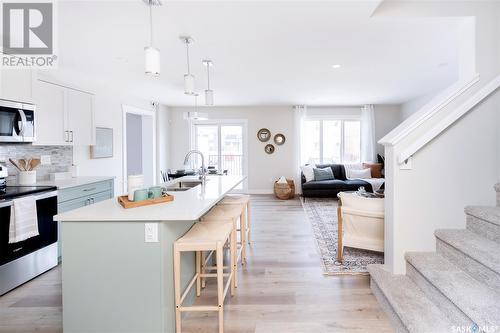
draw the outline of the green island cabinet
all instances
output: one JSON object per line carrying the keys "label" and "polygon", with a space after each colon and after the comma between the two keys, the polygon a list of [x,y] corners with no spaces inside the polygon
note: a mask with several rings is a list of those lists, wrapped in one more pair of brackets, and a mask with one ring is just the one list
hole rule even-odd
{"label": "green island cabinet", "polygon": [[[102,201],[113,198],[114,194],[114,182],[113,178],[108,180],[104,180],[73,187],[69,187],[61,189],[58,189],[58,213],[62,213],[96,203]],[[62,256],[61,249],[61,232],[60,234],[61,226],[59,221],[58,224],[58,256],[60,260]]]}

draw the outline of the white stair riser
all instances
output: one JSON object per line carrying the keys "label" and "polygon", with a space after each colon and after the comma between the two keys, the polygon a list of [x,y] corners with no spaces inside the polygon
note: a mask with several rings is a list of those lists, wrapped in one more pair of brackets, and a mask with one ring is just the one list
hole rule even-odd
{"label": "white stair riser", "polygon": [[488,267],[475,260],[452,246],[444,242],[440,239],[436,237],[436,248],[438,253],[461,268],[477,280],[482,282],[494,289],[500,290],[500,275],[495,272]]}
{"label": "white stair riser", "polygon": [[466,222],[467,220],[466,228],[471,231],[488,239],[500,243],[500,226],[481,219],[471,215],[467,215]]}
{"label": "white stair riser", "polygon": [[474,321],[465,314],[448,298],[433,284],[422,275],[411,263],[407,262],[406,275],[410,277],[419,288],[425,293],[426,297],[439,307],[447,316],[452,322],[456,322],[458,326],[470,327]]}
{"label": "white stair riser", "polygon": [[389,302],[385,296],[383,292],[372,277],[370,280],[370,286],[373,293],[379,304],[389,319],[393,328],[394,328],[397,333],[409,333],[409,332],[404,325],[399,317],[394,310],[392,306]]}

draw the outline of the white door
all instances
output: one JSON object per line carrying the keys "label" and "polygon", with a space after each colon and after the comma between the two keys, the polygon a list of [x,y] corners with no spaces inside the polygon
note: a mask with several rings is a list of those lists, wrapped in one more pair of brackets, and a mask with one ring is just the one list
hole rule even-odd
{"label": "white door", "polygon": [[75,145],[79,145],[81,146],[94,144],[94,131],[95,129],[93,119],[93,95],[75,90],[71,89],[66,89],[66,103],[68,123],[68,129],[70,132],[70,140]]}
{"label": "white door", "polygon": [[36,107],[35,115],[36,119],[36,140],[35,145],[66,145],[70,144],[66,130],[65,117],[65,88],[38,80],[34,82],[33,97]]}
{"label": "white door", "polygon": [[153,111],[145,110],[125,105],[123,105],[123,165],[124,169],[123,176],[124,192],[127,192],[127,180],[129,175],[136,175],[140,174],[144,175],[144,187],[155,185],[156,181],[156,119]]}

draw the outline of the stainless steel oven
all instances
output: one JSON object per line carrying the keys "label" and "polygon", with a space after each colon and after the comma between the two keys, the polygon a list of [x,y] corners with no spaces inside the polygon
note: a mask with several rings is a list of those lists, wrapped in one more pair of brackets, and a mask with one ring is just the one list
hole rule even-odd
{"label": "stainless steel oven", "polygon": [[[57,213],[57,192],[55,188],[45,189],[38,187],[11,187],[7,186],[7,193],[3,195],[6,199],[0,200],[0,296],[14,288],[24,283],[57,265],[58,261],[57,254],[57,223],[52,219]],[[36,201],[39,235],[17,243],[9,244],[9,229],[11,209],[13,203],[12,199],[27,195],[31,195],[35,197]]]}
{"label": "stainless steel oven", "polygon": [[35,139],[35,107],[33,104],[10,101],[0,99],[0,142],[33,142]]}

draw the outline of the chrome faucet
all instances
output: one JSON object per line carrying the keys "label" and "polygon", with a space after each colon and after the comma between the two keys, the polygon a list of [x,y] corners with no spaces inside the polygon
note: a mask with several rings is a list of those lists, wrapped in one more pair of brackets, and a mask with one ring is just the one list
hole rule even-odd
{"label": "chrome faucet", "polygon": [[201,173],[199,177],[199,178],[202,182],[204,184],[206,180],[205,166],[205,162],[203,153],[201,151],[197,150],[190,150],[186,155],[184,161],[184,165],[186,165],[188,163],[189,159],[192,154],[197,154],[201,156],[202,165],[201,169]]}

